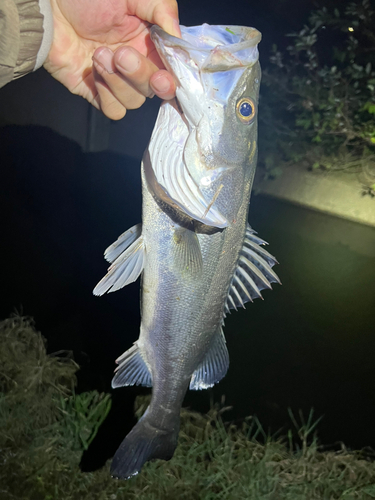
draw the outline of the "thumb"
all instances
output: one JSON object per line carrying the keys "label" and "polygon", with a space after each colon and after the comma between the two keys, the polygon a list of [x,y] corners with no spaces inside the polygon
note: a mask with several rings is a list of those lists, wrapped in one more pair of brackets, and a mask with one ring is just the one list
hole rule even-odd
{"label": "thumb", "polygon": [[179,27],[178,8],[176,0],[138,0],[136,7],[136,16],[152,24],[156,24],[169,34],[177,37],[181,37],[181,32]]}

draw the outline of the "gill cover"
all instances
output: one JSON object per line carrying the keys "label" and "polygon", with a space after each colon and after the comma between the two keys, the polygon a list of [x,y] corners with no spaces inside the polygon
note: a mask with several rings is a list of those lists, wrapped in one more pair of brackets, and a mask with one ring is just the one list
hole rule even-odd
{"label": "gill cover", "polygon": [[[146,177],[149,187],[157,198],[183,211],[187,216],[210,226],[225,228],[228,224],[227,217],[217,208],[217,201],[222,194],[224,184],[220,181],[224,172],[234,167],[229,162],[218,162],[217,154],[226,116],[228,101],[241,83],[244,73],[258,61],[258,44],[262,36],[256,29],[236,26],[210,26],[206,24],[196,27],[181,27],[182,39],[171,36],[157,26],[151,28],[151,37],[165,66],[174,76],[177,83],[176,100],[162,103],[148,149],[143,159]],[[242,123],[251,122],[255,114],[255,103],[249,98],[232,111],[241,118]]]}

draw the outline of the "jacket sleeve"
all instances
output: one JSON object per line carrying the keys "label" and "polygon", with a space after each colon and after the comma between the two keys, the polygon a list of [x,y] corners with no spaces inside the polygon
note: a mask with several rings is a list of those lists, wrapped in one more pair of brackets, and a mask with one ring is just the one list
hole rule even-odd
{"label": "jacket sleeve", "polygon": [[36,69],[42,65],[48,54],[52,42],[53,28],[53,20],[49,0],[5,0],[0,0],[0,88],[12,80],[21,77],[30,72]]}

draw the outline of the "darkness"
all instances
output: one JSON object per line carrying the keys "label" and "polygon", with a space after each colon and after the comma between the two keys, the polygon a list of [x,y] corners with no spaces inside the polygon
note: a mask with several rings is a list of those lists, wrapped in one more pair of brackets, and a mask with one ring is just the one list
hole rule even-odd
{"label": "darkness", "polygon": [[[302,409],[305,416],[313,406],[316,416],[325,415],[318,429],[321,441],[329,445],[341,440],[351,447],[375,446],[375,401],[373,393],[375,343],[374,332],[375,229],[314,212],[261,196],[252,196],[250,212],[250,223],[270,244],[270,250],[281,263],[276,269],[284,285],[264,294],[265,301],[258,301],[227,318],[225,331],[231,360],[229,375],[213,390],[187,394],[186,403],[196,410],[208,410],[211,399],[218,401],[224,393],[228,404],[234,406],[227,418],[236,420],[255,413],[266,428],[276,429],[291,427],[286,408]],[[37,327],[47,339],[49,352],[70,348],[81,367],[78,390],[109,391],[115,359],[137,339],[139,331],[139,282],[116,293],[99,298],[92,296],[91,290],[106,272],[103,250],[125,230],[141,220],[141,193],[138,160],[111,152],[84,153],[77,144],[45,127],[8,125],[0,129],[0,190],[2,286],[0,317],[5,318],[15,309],[35,318]],[[253,25],[263,33],[261,58],[265,59],[272,43],[286,44],[284,34],[300,27],[315,3],[287,0],[264,0],[255,4],[238,0],[230,3],[188,1],[180,1],[180,19],[183,24],[219,23]],[[84,470],[99,466],[113,453],[133,423],[132,408],[135,395],[148,392],[139,388],[126,388],[113,392],[113,409],[83,461]],[[344,5],[333,1],[325,5]],[[131,113],[124,120],[135,119]]]}

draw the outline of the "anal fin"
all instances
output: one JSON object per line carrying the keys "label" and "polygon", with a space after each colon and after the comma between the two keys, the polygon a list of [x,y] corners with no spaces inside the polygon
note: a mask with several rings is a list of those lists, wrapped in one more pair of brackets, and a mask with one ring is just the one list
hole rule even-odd
{"label": "anal fin", "polygon": [[139,385],[150,387],[152,386],[152,380],[151,375],[138,347],[138,343],[136,341],[133,346],[120,356],[115,362],[119,365],[115,371],[115,375],[112,381],[112,388],[116,388],[124,386]]}

